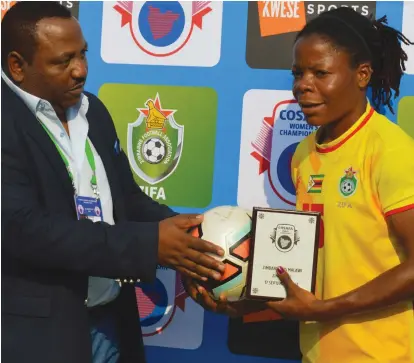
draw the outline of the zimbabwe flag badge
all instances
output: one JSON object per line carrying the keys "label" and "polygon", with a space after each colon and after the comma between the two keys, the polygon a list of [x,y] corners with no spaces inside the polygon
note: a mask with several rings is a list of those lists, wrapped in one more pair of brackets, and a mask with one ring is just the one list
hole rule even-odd
{"label": "zimbabwe flag badge", "polygon": [[322,189],[322,186],[324,178],[324,174],[319,174],[317,175],[310,175],[307,192],[310,193],[321,193]]}

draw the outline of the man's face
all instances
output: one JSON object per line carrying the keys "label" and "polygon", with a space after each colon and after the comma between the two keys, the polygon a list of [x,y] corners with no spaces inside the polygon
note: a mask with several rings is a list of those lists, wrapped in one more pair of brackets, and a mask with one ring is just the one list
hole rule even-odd
{"label": "man's face", "polygon": [[88,70],[86,57],[87,45],[85,41],[80,27],[78,21],[74,18],[67,19],[63,18],[48,18],[40,21],[37,26],[37,46],[31,63],[23,62],[21,79],[17,81],[12,72],[12,76],[22,89],[38,97],[46,100],[50,102],[58,114],[64,112],[79,101],[87,75]]}

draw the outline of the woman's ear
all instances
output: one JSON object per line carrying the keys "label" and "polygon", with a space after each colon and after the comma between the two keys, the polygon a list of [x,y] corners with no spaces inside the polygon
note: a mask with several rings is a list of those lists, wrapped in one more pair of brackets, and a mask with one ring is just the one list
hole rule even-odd
{"label": "woman's ear", "polygon": [[368,86],[370,82],[372,75],[373,71],[370,63],[363,63],[358,66],[356,74],[357,78],[357,82],[358,86],[362,89],[366,89]]}

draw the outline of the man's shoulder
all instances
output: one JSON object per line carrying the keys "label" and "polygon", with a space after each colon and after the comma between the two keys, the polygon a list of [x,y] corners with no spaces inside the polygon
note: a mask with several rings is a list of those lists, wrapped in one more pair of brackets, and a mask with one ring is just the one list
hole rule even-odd
{"label": "man's shoulder", "polygon": [[105,109],[106,111],[106,108],[102,101],[95,95],[93,93],[86,91],[84,91],[84,95],[87,97],[89,104],[89,109],[95,110],[96,109]]}
{"label": "man's shoulder", "polygon": [[14,123],[21,119],[28,119],[34,116],[27,107],[25,103],[15,94],[3,80],[1,80],[1,109],[2,125],[2,129],[13,127]]}
{"label": "man's shoulder", "polygon": [[[24,106],[24,103],[10,88],[4,81],[2,78],[1,83],[1,89],[2,111],[2,115],[4,111],[5,112],[12,110],[18,110],[23,103]],[[16,109],[16,106],[20,106],[18,107]]]}
{"label": "man's shoulder", "polygon": [[88,99],[88,110],[86,114],[89,124],[94,124],[99,123],[99,125],[101,132],[105,132],[112,134],[116,131],[113,123],[113,119],[105,105],[97,96],[90,92],[85,91],[84,94]]}

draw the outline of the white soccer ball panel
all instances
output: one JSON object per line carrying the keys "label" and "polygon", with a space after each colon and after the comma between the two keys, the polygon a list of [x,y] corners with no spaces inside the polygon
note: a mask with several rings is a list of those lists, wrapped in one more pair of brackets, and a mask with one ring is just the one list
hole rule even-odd
{"label": "white soccer ball panel", "polygon": [[155,143],[154,139],[150,139],[146,144],[147,149],[151,150],[155,147]]}
{"label": "white soccer ball panel", "polygon": [[203,236],[202,238],[215,244],[228,251],[231,246],[238,241],[230,238],[247,225],[251,226],[251,221],[250,216],[247,211],[239,207],[231,206],[221,206],[212,209],[204,213],[204,220],[202,224]]}

